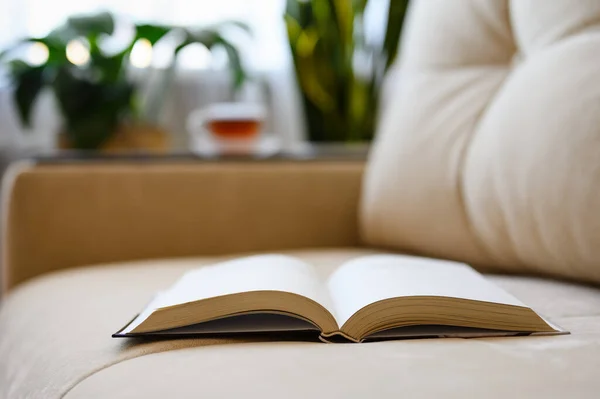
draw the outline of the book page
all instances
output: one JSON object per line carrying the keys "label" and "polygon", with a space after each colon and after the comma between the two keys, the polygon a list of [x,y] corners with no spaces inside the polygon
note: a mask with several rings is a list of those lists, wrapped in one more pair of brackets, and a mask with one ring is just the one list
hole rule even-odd
{"label": "book page", "polygon": [[206,334],[258,333],[265,332],[271,333],[276,332],[309,331],[320,331],[315,325],[308,321],[287,315],[268,313],[248,313],[209,321],[193,325],[156,332],[155,335]]}
{"label": "book page", "polygon": [[320,304],[332,313],[333,307],[326,286],[311,265],[289,256],[271,254],[246,257],[199,268],[188,272],[181,277],[172,287],[158,295],[124,332],[130,332],[138,326],[156,309],[192,302],[214,297],[253,291],[284,291],[304,296]]}
{"label": "book page", "polygon": [[328,280],[328,286],[335,310],[336,319],[340,328],[355,313],[362,308],[378,301],[399,297],[422,296],[434,296],[458,298],[527,307],[515,298],[490,282],[470,267],[465,264],[455,262],[399,255],[374,255],[354,259],[341,266]]}

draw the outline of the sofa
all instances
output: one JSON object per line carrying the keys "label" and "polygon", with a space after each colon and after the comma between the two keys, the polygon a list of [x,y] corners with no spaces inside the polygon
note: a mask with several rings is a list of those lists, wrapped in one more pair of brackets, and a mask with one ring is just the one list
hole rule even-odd
{"label": "sofa", "polygon": [[170,285],[187,270],[246,253],[278,252],[298,256],[325,270],[351,258],[380,251],[360,244],[357,213],[364,167],[363,161],[324,160],[318,161],[201,162],[15,165],[9,173],[3,279],[4,297],[0,310],[0,398],[38,398],[283,397],[467,397],[596,397],[600,388],[600,290],[592,286],[549,279],[523,276],[489,275],[491,280],[571,332],[569,336],[480,339],[442,339],[393,341],[363,344],[330,344],[249,338],[153,340],[126,340],[110,338],[158,291]]}
{"label": "sofa", "polygon": [[[12,182],[9,192],[4,253],[6,267],[3,274],[5,297],[2,302],[0,357],[0,398],[63,397],[82,378],[127,358],[154,351],[153,347],[167,349],[202,346],[220,341],[187,340],[138,344],[109,337],[133,316],[156,291],[169,285],[187,269],[218,261],[223,257],[256,251],[277,251],[298,249],[323,248],[351,248],[357,246],[356,208],[363,165],[359,163],[259,163],[94,164],[14,166],[7,176]],[[82,393],[82,397],[152,397],[140,386],[133,391]],[[325,258],[335,261],[349,255],[341,249],[337,251],[325,251]],[[201,384],[191,388],[195,395],[217,395]],[[201,258],[124,262],[130,260],[196,256],[203,253]],[[159,384],[170,390],[178,383],[164,381]],[[77,266],[101,264],[94,274],[94,267],[77,268]],[[35,294],[22,291],[32,283]],[[223,395],[230,384],[223,384]],[[37,336],[24,337],[26,331]],[[30,304],[20,303],[19,296]]]}
{"label": "sofa", "polygon": [[[432,0],[412,2],[393,89],[368,160],[330,158],[248,161],[66,162],[13,164],[3,181],[2,300],[0,307],[0,398],[374,397],[550,397],[593,398],[600,397],[600,112],[600,3],[595,0]],[[110,336],[133,317],[156,292],[170,285],[187,270],[245,254],[274,252],[299,256],[325,272],[349,259],[371,253],[400,252],[467,262],[535,310],[571,332],[565,336],[402,340],[357,344],[327,344],[305,340],[248,336],[166,340],[114,339]]]}

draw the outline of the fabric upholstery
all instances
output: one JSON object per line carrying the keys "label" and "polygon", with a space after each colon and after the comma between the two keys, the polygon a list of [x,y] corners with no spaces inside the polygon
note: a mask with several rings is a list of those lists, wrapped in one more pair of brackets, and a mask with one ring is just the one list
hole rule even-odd
{"label": "fabric upholstery", "polygon": [[363,161],[259,161],[253,162],[142,163],[84,163],[29,166],[17,165],[5,183],[5,207],[3,285],[8,288],[41,273],[58,269],[107,262],[185,256],[220,255],[246,251],[266,251],[306,247],[353,246],[358,244],[357,211],[363,166]]}
{"label": "fabric upholstery", "polygon": [[365,243],[469,262],[487,270],[545,274],[600,283],[600,3],[596,0],[463,0],[459,1],[432,0],[413,2],[404,39],[395,92],[382,123],[366,174],[361,210],[361,230]]}
{"label": "fabric upholstery", "polygon": [[[221,260],[217,258],[144,261],[69,269],[38,277],[15,288],[0,306],[0,398],[102,398],[291,397],[477,397],[496,398],[519,397],[596,397],[600,389],[600,289],[537,278],[493,276],[489,278],[573,333],[567,336],[464,340],[460,339],[411,340],[361,344],[326,344],[318,342],[271,341],[257,338],[223,339],[188,339],[155,341],[113,339],[109,336],[139,311],[155,292],[168,286],[188,269]],[[341,248],[282,252],[300,257],[312,263],[325,276],[342,262],[374,251]]]}

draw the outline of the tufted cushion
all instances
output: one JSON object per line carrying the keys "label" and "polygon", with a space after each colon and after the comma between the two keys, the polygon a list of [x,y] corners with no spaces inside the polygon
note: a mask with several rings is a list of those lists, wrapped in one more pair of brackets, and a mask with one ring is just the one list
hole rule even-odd
{"label": "tufted cushion", "polygon": [[600,0],[429,0],[413,2],[403,41],[402,57],[393,98],[382,121],[365,179],[361,217],[363,239],[370,244],[466,261],[488,270],[548,274],[600,283]]}

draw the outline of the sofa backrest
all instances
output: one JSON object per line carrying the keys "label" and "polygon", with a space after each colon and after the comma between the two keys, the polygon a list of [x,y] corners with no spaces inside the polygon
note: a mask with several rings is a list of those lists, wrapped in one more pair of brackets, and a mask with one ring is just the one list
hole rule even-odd
{"label": "sofa backrest", "polygon": [[397,81],[367,169],[362,202],[361,227],[364,240],[370,244],[469,262],[485,270],[526,273],[540,273],[600,283],[600,0],[428,0],[412,2],[404,36]]}
{"label": "sofa backrest", "polygon": [[352,161],[165,162],[148,163],[120,162],[93,162],[47,165],[14,165],[5,178],[4,184],[2,285],[7,289],[40,274],[61,269],[103,263],[142,259],[235,254],[258,251],[274,252],[285,249],[358,246],[357,212],[364,161]]}

